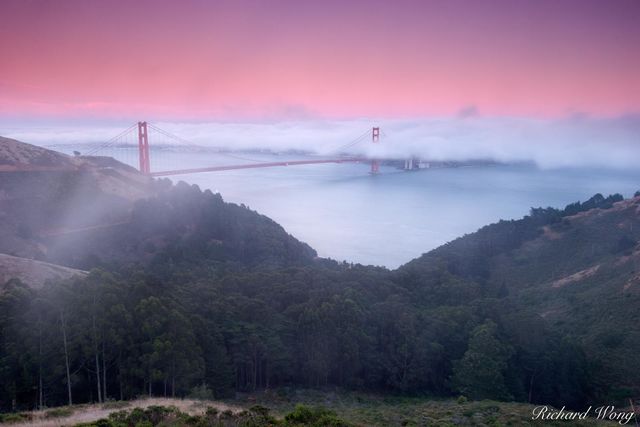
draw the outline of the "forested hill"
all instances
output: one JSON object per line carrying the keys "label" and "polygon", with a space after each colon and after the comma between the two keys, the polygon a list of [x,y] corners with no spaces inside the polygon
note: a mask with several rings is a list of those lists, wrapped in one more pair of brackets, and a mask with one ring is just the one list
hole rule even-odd
{"label": "forested hill", "polygon": [[[452,299],[493,301],[501,307],[498,311],[518,312],[519,320],[508,316],[499,321],[506,331],[511,330],[520,344],[532,348],[544,348],[543,343],[550,332],[559,334],[557,338],[577,346],[583,351],[590,367],[588,381],[596,393],[606,389],[615,396],[639,394],[640,374],[636,368],[640,360],[640,310],[640,191],[633,198],[625,200],[619,195],[604,197],[598,194],[586,202],[568,205],[565,209],[544,208],[532,209],[530,215],[520,220],[504,221],[484,227],[477,232],[455,240],[412,261],[395,272],[395,280],[421,295],[424,304],[432,305],[434,295],[448,295]],[[540,364],[543,359],[531,359],[525,363],[534,381],[547,374]],[[457,291],[442,286],[442,281],[434,278],[448,276],[459,286]]]}
{"label": "forested hill", "polygon": [[[337,387],[395,393],[527,401],[583,409],[589,403],[612,404],[640,394],[638,374],[640,281],[637,266],[640,261],[640,197],[623,201],[621,196],[597,197],[561,209],[535,209],[523,219],[490,225],[430,252],[395,271],[317,259],[313,250],[287,234],[277,223],[242,206],[224,203],[220,196],[189,185],[154,181],[148,198],[120,198],[120,209],[107,225],[46,236],[40,223],[21,222],[16,212],[4,230],[26,247],[39,248],[44,259],[94,271],[86,276],[53,282],[38,289],[12,279],[0,288],[0,406],[2,410],[136,397],[141,394],[184,396],[193,393],[225,397],[237,391],[253,391],[285,387]],[[96,194],[116,194],[91,183],[103,173],[121,174],[113,171],[67,172],[61,188],[94,188]],[[21,208],[49,203],[46,194],[20,202]],[[93,202],[92,191],[81,191],[74,200]]]}
{"label": "forested hill", "polygon": [[65,234],[55,236],[56,253],[55,258],[49,257],[51,261],[86,269],[102,266],[112,268],[132,264],[154,265],[158,268],[179,265],[189,268],[211,268],[224,264],[225,268],[238,267],[269,269],[311,263],[316,255],[315,251],[290,235],[274,221],[243,206],[224,202],[221,196],[181,182],[174,186],[169,181],[155,183],[166,187],[150,198],[138,200],[132,206],[124,220],[112,226]]}
{"label": "forested hill", "polygon": [[[628,225],[635,220],[637,197],[623,202],[623,196],[619,194],[611,195],[607,197],[598,194],[584,202],[574,202],[563,209],[551,208],[532,208],[530,214],[519,220],[502,220],[495,224],[488,225],[469,235],[465,235],[429,252],[400,268],[405,271],[431,264],[437,260],[446,261],[450,271],[455,274],[485,282],[491,274],[491,263],[497,257],[522,247],[524,243],[538,239],[542,241],[554,241],[571,236],[580,229],[585,233],[598,233],[598,239],[594,234],[593,241],[599,243],[599,248],[588,248],[594,257],[615,252],[620,248],[627,249],[619,240],[634,239],[628,233],[634,231]],[[598,224],[603,218],[622,221],[627,227],[621,225],[615,230],[610,230],[606,224]],[[599,236],[602,231],[607,233],[614,232],[606,236]],[[571,229],[574,233],[565,233]]]}

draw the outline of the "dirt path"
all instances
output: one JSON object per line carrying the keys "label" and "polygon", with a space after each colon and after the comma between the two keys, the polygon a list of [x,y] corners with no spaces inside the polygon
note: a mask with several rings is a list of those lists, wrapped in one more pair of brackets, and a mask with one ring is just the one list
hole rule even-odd
{"label": "dirt path", "polygon": [[111,413],[123,410],[131,410],[135,408],[146,408],[150,406],[172,406],[177,407],[180,411],[193,415],[200,415],[205,413],[207,407],[214,407],[221,411],[230,410],[233,412],[240,412],[243,408],[215,401],[204,401],[184,399],[158,398],[148,398],[127,402],[123,402],[122,406],[107,404],[79,405],[72,407],[74,413],[67,417],[46,417],[47,410],[29,412],[33,417],[32,421],[18,423],[4,424],[0,423],[0,425],[27,427],[48,427],[71,426],[81,423],[93,422],[103,418],[107,418]]}

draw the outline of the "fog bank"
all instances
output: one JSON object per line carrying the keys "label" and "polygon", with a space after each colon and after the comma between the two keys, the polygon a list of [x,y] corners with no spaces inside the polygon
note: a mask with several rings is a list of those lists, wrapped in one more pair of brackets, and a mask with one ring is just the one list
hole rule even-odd
{"label": "fog bank", "polygon": [[[633,115],[610,118],[597,118],[580,115],[554,120],[501,117],[481,117],[472,109],[468,114],[452,117],[394,120],[314,120],[265,123],[216,122],[199,123],[153,122],[156,126],[195,144],[239,150],[265,149],[278,151],[291,150],[302,150],[329,156],[362,135],[362,142],[348,149],[348,153],[385,158],[404,158],[412,155],[431,160],[455,160],[486,159],[504,162],[533,162],[543,168],[572,167],[602,167],[625,168],[637,167],[637,161],[640,157],[640,115]],[[128,125],[83,126],[0,127],[0,135],[39,145],[90,143],[101,143],[117,134]],[[380,144],[372,145],[369,133],[372,126],[380,126],[382,135]],[[155,142],[151,133],[149,143]]]}

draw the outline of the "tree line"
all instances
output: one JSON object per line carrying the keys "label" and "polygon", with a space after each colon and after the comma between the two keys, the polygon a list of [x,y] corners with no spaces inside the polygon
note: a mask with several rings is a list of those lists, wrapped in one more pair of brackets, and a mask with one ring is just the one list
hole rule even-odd
{"label": "tree line", "polygon": [[[167,280],[139,271],[116,274],[95,270],[88,277],[50,285],[38,290],[30,289],[15,279],[4,285],[0,297],[0,400],[3,410],[33,408],[83,402],[133,398],[140,395],[185,396],[202,387],[216,397],[230,396],[236,391],[252,391],[283,386],[325,387],[329,386],[385,392],[444,396],[462,394],[471,398],[489,398],[578,405],[589,398],[588,364],[578,345],[549,331],[534,317],[506,308],[499,298],[475,299],[454,304],[458,280],[442,271],[435,296],[446,304],[422,304],[424,289],[412,290],[392,281],[387,274],[372,268],[344,266],[332,269],[301,267],[278,271],[229,274],[221,278],[188,278],[178,272]],[[447,296],[447,280],[453,282]]]}

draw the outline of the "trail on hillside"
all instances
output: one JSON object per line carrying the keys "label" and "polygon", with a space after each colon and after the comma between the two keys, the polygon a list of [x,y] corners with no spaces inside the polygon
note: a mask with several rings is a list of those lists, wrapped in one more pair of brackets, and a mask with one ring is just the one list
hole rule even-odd
{"label": "trail on hillside", "polygon": [[34,419],[26,422],[11,424],[16,426],[43,427],[58,427],[63,425],[72,426],[81,423],[87,423],[106,418],[112,413],[124,410],[132,410],[135,408],[145,409],[151,406],[163,406],[168,407],[173,406],[183,412],[193,415],[200,415],[204,414],[207,408],[215,408],[222,412],[229,410],[235,413],[240,412],[242,408],[220,402],[170,398],[148,398],[146,399],[140,399],[128,402],[122,402],[122,405],[109,403],[103,404],[78,405],[70,408],[74,411],[70,416],[64,417],[47,417],[48,410],[35,411],[30,413]]}

